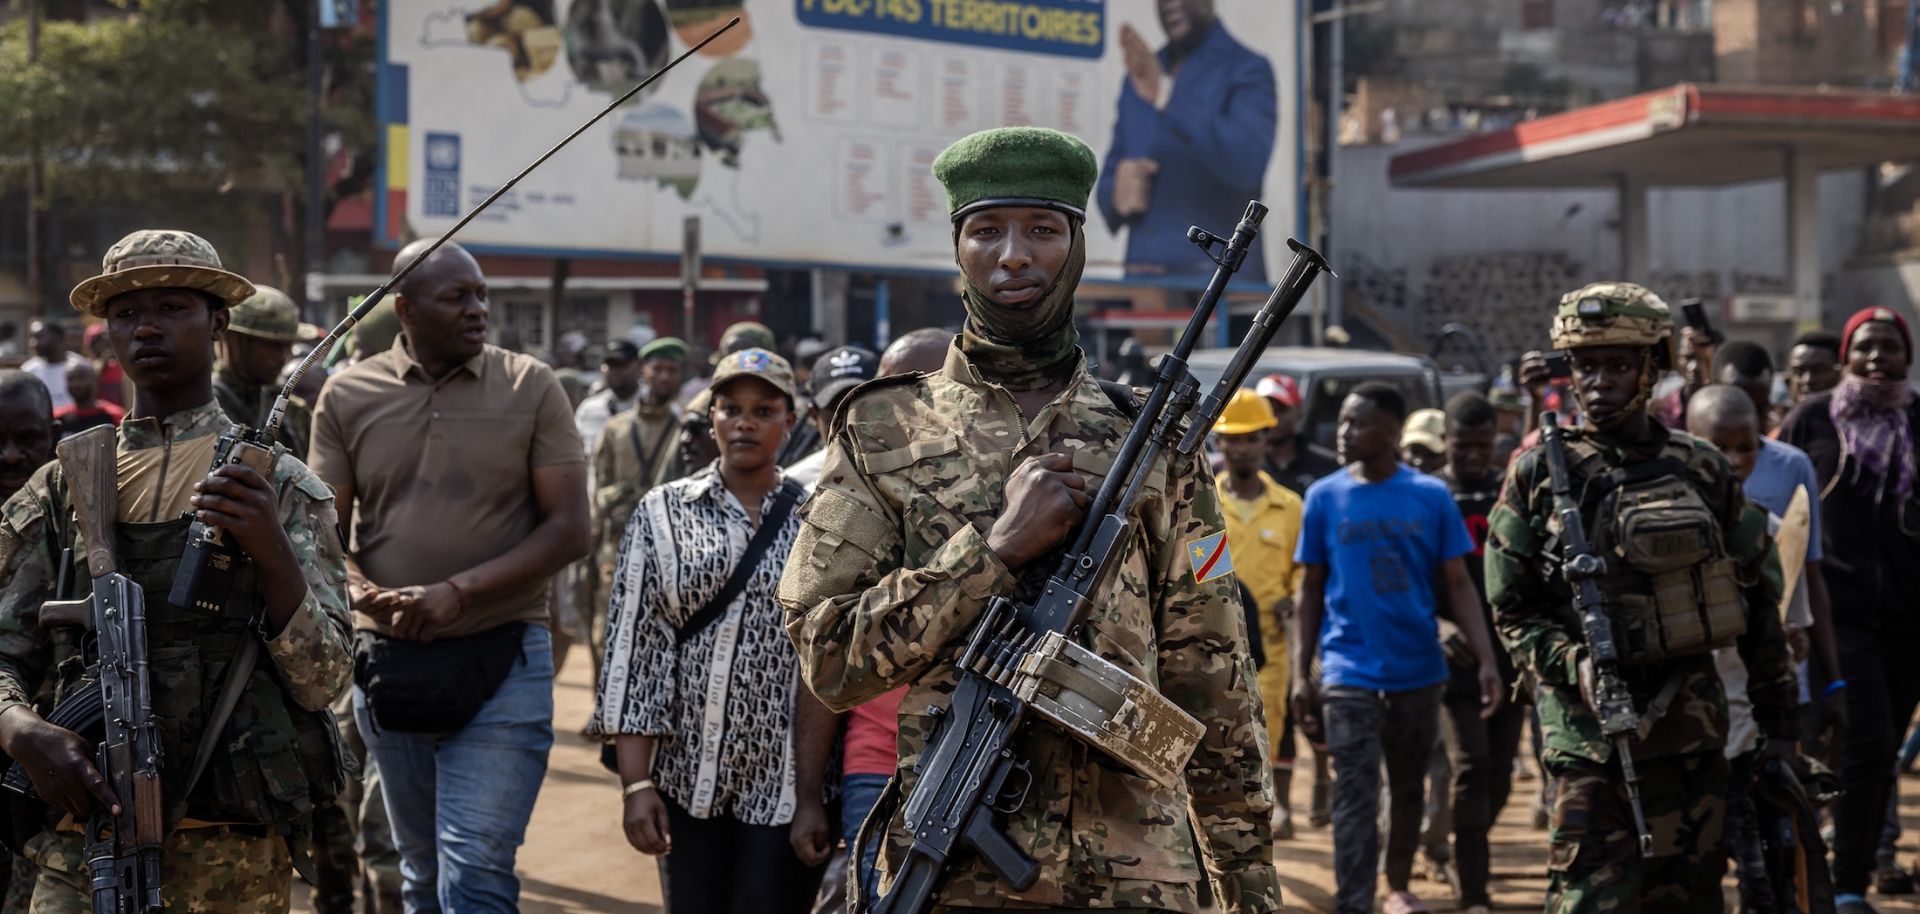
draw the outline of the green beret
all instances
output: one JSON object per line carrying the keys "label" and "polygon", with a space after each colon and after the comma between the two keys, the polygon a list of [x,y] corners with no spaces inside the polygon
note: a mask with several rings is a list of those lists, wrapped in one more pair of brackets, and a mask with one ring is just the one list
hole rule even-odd
{"label": "green beret", "polygon": [[662,337],[652,341],[640,349],[638,354],[641,361],[647,361],[656,358],[666,358],[683,361],[687,358],[689,350],[687,344],[675,337]]}
{"label": "green beret", "polygon": [[998,206],[1037,206],[1056,209],[1082,220],[1097,174],[1097,162],[1091,149],[1076,137],[1053,129],[1033,127],[1002,127],[976,132],[953,143],[936,158],[932,171],[948,192],[951,219],[957,221],[975,210]]}

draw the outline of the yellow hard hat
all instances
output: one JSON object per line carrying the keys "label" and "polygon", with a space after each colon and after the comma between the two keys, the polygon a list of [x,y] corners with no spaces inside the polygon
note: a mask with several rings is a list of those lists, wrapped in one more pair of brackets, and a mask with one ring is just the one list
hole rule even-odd
{"label": "yellow hard hat", "polygon": [[1254,433],[1275,427],[1278,423],[1268,402],[1253,389],[1243,387],[1236,390],[1213,429],[1218,434],[1237,435]]}

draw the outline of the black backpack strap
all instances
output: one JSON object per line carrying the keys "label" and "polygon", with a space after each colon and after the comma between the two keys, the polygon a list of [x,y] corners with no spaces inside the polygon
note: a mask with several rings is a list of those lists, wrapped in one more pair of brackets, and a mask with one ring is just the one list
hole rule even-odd
{"label": "black backpack strap", "polygon": [[1121,413],[1130,419],[1139,419],[1140,405],[1136,397],[1134,389],[1126,385],[1113,381],[1099,380],[1098,385],[1113,404]]}
{"label": "black backpack strap", "polygon": [[676,629],[676,644],[683,644],[708,627],[721,616],[744,589],[749,579],[757,569],[793,510],[804,497],[805,489],[796,481],[788,478],[782,484],[749,543],[743,556],[718,593]]}

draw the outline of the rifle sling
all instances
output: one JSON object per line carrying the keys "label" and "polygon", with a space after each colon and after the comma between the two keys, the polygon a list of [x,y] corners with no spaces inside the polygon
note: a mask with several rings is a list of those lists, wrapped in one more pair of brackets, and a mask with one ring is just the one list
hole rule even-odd
{"label": "rifle sling", "polygon": [[216,705],[198,742],[192,769],[184,788],[175,800],[168,818],[177,822],[184,813],[188,798],[204,774],[221,735],[246,687],[260,652],[260,640],[256,637],[249,637],[229,668]]}
{"label": "rifle sling", "polygon": [[635,452],[636,459],[640,462],[640,472],[637,477],[648,487],[654,485],[660,459],[663,455],[669,441],[674,437],[676,430],[675,425],[669,421],[663,428],[653,448],[649,450],[643,446],[637,413],[634,422],[629,425],[630,440]]}
{"label": "rifle sling", "polygon": [[1653,729],[1669,710],[1679,691],[1685,677],[1678,671],[1667,677],[1661,689],[1656,695],[1643,714],[1638,730],[1637,739],[1643,741],[1649,737]]}

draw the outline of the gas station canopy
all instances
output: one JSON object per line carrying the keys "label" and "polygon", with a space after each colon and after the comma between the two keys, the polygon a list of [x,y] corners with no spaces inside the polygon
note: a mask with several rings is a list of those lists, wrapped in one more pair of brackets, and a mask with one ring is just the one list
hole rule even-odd
{"label": "gas station canopy", "polygon": [[1615,186],[1625,174],[1644,186],[1711,186],[1780,178],[1784,175],[1783,155],[1790,151],[1815,172],[1873,165],[1883,161],[1920,158],[1920,97],[1877,93],[1683,84],[1528,121],[1509,129],[1467,137],[1394,157],[1389,168],[1393,184],[1406,187],[1484,187],[1491,188]]}
{"label": "gas station canopy", "polygon": [[1816,327],[1821,313],[1820,280],[1822,273],[1817,238],[1819,174],[1824,171],[1872,166],[1883,162],[1920,159],[1920,97],[1865,92],[1683,84],[1528,121],[1510,128],[1445,142],[1393,157],[1388,170],[1394,186],[1445,189],[1614,187],[1620,208],[1621,269],[1625,279],[1647,281],[1650,265],[1647,198],[1649,187],[1708,187],[1773,179],[1786,182],[1786,252],[1792,297],[1771,310],[1770,318]]}

